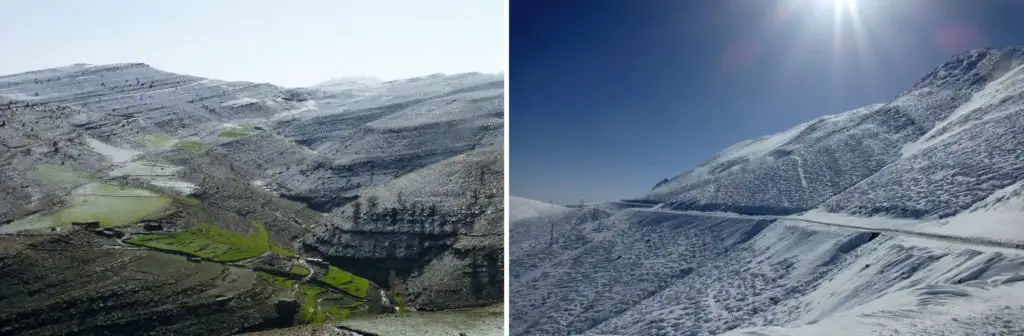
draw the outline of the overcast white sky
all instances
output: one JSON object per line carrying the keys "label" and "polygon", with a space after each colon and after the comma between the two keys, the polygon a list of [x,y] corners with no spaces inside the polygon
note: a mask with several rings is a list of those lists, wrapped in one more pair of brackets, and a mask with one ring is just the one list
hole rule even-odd
{"label": "overcast white sky", "polygon": [[307,86],[338,77],[376,77],[387,80],[437,73],[478,72],[503,72],[508,58],[504,0],[502,0],[124,0],[0,0],[0,75],[79,63],[102,64],[107,63],[142,62],[167,71],[220,79],[265,82],[287,86]]}

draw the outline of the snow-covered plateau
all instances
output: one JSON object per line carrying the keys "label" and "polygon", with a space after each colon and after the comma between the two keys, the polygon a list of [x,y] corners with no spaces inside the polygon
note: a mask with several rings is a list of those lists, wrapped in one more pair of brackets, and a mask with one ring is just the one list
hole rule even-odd
{"label": "snow-covered plateau", "polygon": [[570,209],[521,199],[510,202],[510,322],[512,335],[724,335],[741,336],[828,335],[1024,335],[1024,165],[1024,47],[977,49],[952,58],[893,100],[810,121],[780,133],[738,143],[690,171],[658,183],[640,203],[615,202]]}

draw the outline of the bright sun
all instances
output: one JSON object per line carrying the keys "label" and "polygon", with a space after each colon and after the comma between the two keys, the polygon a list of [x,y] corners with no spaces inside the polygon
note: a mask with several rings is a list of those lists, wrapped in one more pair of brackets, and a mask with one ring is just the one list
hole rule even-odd
{"label": "bright sun", "polygon": [[833,2],[836,7],[841,8],[852,9],[856,8],[857,2],[857,0],[825,0]]}

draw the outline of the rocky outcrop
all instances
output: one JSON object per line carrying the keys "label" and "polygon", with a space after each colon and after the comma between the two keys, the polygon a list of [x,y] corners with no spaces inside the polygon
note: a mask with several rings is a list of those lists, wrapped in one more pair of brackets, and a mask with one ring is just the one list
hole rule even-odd
{"label": "rocky outcrop", "polygon": [[439,309],[464,307],[497,302],[502,298],[503,269],[500,263],[503,258],[503,155],[500,148],[492,147],[460,155],[367,190],[355,201],[345,208],[332,211],[329,224],[316,228],[305,240],[308,244],[326,255],[329,259],[379,283],[389,283],[388,275],[393,271],[408,285],[410,303],[424,309]]}

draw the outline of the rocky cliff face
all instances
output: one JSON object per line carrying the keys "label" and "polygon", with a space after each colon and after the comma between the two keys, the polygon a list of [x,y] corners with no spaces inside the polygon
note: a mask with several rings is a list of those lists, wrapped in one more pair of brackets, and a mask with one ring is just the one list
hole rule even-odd
{"label": "rocky cliff face", "polygon": [[460,308],[498,301],[502,298],[503,282],[503,154],[499,147],[489,147],[454,157],[401,177],[386,184],[367,189],[359,198],[348,206],[331,213],[327,224],[314,230],[305,242],[318,248],[335,262],[368,271],[367,276],[384,283],[392,270],[407,280],[407,286],[410,293],[410,303],[422,309]]}

